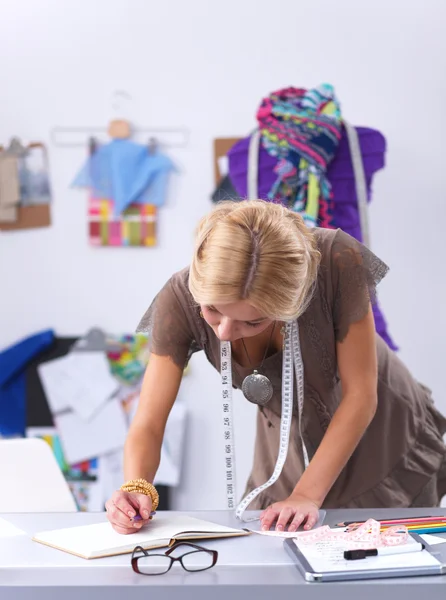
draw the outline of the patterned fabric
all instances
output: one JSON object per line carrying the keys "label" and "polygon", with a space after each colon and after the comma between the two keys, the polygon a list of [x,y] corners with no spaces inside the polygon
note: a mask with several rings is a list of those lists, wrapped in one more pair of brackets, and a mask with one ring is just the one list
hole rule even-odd
{"label": "patterned fabric", "polygon": [[119,215],[114,214],[114,204],[112,200],[90,198],[88,209],[88,223],[90,243],[95,246],[143,246],[148,247],[156,245],[156,225],[157,209],[154,205],[146,204],[132,204]]}
{"label": "patterned fabric", "polygon": [[118,378],[120,382],[128,385],[132,385],[137,383],[141,380],[147,365],[149,357],[148,340],[146,334],[126,335],[119,336],[109,336],[107,339],[107,358],[113,375]]}
{"label": "patterned fabric", "polygon": [[268,197],[271,201],[283,203],[293,210],[302,214],[308,226],[332,227],[331,205],[332,201],[331,187],[326,175],[327,166],[335,155],[341,135],[341,117],[339,104],[335,96],[332,86],[325,84],[311,90],[290,87],[274,92],[262,101],[257,113],[257,118],[262,137],[262,144],[270,155],[279,158],[274,173],[278,176],[269,193]]}

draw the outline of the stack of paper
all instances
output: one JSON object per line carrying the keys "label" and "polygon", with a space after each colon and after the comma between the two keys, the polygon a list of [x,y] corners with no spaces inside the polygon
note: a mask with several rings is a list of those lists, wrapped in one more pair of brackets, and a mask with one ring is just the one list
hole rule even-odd
{"label": "stack of paper", "polygon": [[[68,470],[67,465],[74,466],[74,471],[80,471],[79,480],[70,479],[70,486],[78,504],[85,510],[102,510],[105,502],[123,482],[123,450],[129,427],[137,410],[141,381],[132,386],[124,385],[112,374],[107,355],[107,335],[101,330],[95,327],[85,336],[76,342],[68,355],[40,364],[38,371],[56,429],[52,435],[60,439],[61,455],[56,457],[62,470]],[[179,485],[186,423],[186,409],[183,403],[177,401],[172,408],[166,427],[161,453],[161,459],[155,483],[170,486]],[[87,462],[97,459],[91,478]],[[34,431],[29,431],[28,435],[40,435]]]}
{"label": "stack of paper", "polygon": [[105,354],[100,352],[72,352],[65,356],[39,365],[38,370],[49,406],[53,415],[55,424],[60,435],[67,462],[71,464],[83,461],[123,447],[127,432],[126,419],[121,405],[117,398],[112,398],[118,388],[118,384],[110,372]]}
{"label": "stack of paper", "polygon": [[65,356],[49,361],[38,366],[38,371],[51,411],[57,413],[70,409],[84,420],[89,420],[98,412],[105,403],[118,390],[118,384],[110,372],[109,366],[105,354],[101,352],[71,352]]}

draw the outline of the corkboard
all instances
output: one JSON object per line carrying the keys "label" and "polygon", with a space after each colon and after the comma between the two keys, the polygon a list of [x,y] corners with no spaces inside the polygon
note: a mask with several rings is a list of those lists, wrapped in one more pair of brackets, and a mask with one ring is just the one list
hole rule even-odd
{"label": "corkboard", "polygon": [[41,205],[27,206],[18,208],[18,217],[16,221],[12,222],[0,222],[0,231],[6,231],[37,228],[50,226],[51,222],[50,217],[50,208],[49,204],[43,204]]}
{"label": "corkboard", "polygon": [[[18,217],[16,221],[12,222],[0,222],[0,231],[7,231],[38,228],[50,226],[51,224],[50,211],[50,204],[38,204],[28,206],[18,207]],[[44,147],[44,145],[36,142],[37,143],[32,143],[27,147]],[[4,149],[0,146],[0,151]]]}

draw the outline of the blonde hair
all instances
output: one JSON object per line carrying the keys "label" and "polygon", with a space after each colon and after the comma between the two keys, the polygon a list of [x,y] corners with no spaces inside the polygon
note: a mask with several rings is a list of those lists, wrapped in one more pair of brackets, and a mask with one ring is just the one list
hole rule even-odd
{"label": "blonde hair", "polygon": [[262,314],[275,320],[288,321],[294,320],[302,314],[310,301],[316,280],[320,257],[315,238],[300,216],[281,205],[258,200],[219,203],[211,213],[201,219],[197,228],[194,253],[190,269],[189,288],[195,301],[203,305],[216,305],[246,300]]}

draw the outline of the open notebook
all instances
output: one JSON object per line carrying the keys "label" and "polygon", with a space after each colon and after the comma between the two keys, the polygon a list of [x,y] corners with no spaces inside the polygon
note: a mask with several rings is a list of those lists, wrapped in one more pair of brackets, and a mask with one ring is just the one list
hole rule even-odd
{"label": "open notebook", "polygon": [[235,529],[187,516],[175,515],[170,516],[158,515],[145,528],[132,534],[125,535],[115,532],[108,522],[97,524],[41,532],[34,535],[32,540],[86,559],[99,558],[132,552],[137,545],[147,549],[152,549],[166,547],[178,540],[198,540],[202,539],[231,537],[249,535],[246,531]]}

